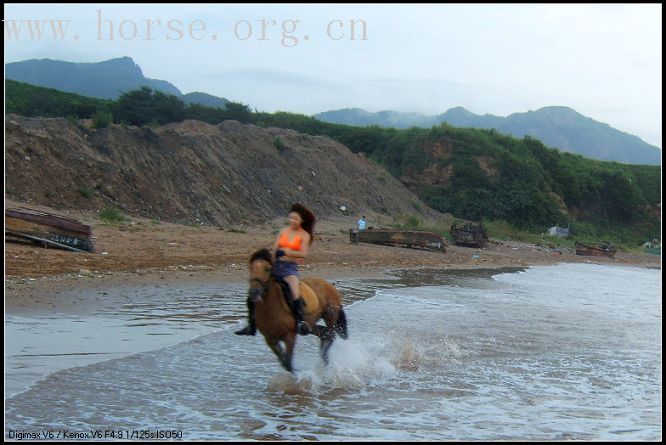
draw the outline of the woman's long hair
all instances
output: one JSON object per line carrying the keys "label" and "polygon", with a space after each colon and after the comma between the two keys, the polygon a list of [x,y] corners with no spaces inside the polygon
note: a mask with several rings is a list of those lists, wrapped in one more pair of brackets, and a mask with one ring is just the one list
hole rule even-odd
{"label": "woman's long hair", "polygon": [[295,212],[299,214],[303,220],[301,226],[310,236],[310,240],[309,244],[311,245],[314,239],[314,228],[316,220],[315,215],[308,209],[300,203],[295,203],[290,210],[290,213]]}

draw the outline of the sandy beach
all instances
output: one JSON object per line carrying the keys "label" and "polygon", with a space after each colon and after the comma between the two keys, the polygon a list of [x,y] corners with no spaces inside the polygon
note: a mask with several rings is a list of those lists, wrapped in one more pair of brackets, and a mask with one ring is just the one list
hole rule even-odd
{"label": "sandy beach", "polygon": [[[90,214],[70,215],[92,225],[96,254],[76,253],[33,245],[5,242],[5,310],[11,314],[45,311],[84,311],[89,305],[85,298],[98,290],[123,285],[173,285],[187,283],[244,283],[247,277],[247,260],[253,251],[271,245],[283,222],[276,220],[269,224],[230,231],[211,227],[181,225],[138,219],[126,223],[110,225],[94,219]],[[491,240],[484,250],[448,245],[446,253],[349,242],[348,230],[353,221],[319,221],[315,238],[307,262],[300,269],[302,276],[319,276],[330,279],[337,278],[383,277],[388,270],[421,268],[458,269],[521,267],[569,262],[580,262],[661,268],[661,257],[656,255],[618,252],[615,258],[577,256],[571,249],[556,249],[520,242]]]}

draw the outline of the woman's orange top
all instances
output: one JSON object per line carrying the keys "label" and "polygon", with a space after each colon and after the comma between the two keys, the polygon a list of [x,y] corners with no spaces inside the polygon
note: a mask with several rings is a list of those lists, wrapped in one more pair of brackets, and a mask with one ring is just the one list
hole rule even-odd
{"label": "woman's orange top", "polygon": [[293,250],[300,251],[302,244],[302,240],[300,235],[295,235],[293,239],[289,242],[289,236],[286,232],[281,235],[279,239],[278,244],[280,248],[288,248]]}

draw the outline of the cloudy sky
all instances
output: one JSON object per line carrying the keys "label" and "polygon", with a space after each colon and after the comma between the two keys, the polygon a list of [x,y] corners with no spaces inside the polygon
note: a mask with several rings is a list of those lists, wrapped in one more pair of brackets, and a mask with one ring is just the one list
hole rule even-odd
{"label": "cloudy sky", "polygon": [[[285,110],[309,114],[338,108],[359,107],[373,112],[387,109],[437,114],[459,105],[479,114],[507,115],[552,105],[569,106],[583,114],[637,136],[654,145],[662,146],[662,32],[661,5],[345,5],[260,5],[50,5],[5,5],[5,63],[35,58],[48,58],[79,62],[95,62],[123,56],[132,57],[147,77],[167,80],[184,92],[202,91],[245,103],[262,111]],[[44,29],[40,38],[25,20],[39,21]],[[60,30],[51,28],[50,20],[62,20]]]}

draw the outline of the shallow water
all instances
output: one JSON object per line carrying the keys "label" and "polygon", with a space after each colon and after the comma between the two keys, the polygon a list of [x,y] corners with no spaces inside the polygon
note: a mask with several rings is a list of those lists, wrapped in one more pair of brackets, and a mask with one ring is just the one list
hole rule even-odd
{"label": "shallow water", "polygon": [[[343,292],[351,339],[336,341],[331,349],[331,364],[326,369],[319,359],[315,337],[298,338],[295,376],[282,371],[260,336],[240,338],[232,334],[244,312],[243,285],[233,289],[190,288],[183,299],[160,298],[165,289],[147,298],[133,298],[130,304],[102,318],[125,329],[130,355],[92,359],[88,364],[55,372],[5,401],[5,428],[18,431],[59,430],[181,430],[185,439],[378,440],[657,440],[661,439],[661,271],[587,264],[563,264],[510,273],[450,273],[428,270],[406,271],[399,280],[353,280],[336,283]],[[6,333],[13,330],[19,343],[30,320],[6,320]],[[167,334],[154,344],[143,345],[143,340],[156,333]],[[109,353],[120,342],[113,338],[103,350]],[[76,325],[70,322],[68,335],[77,335]]]}

